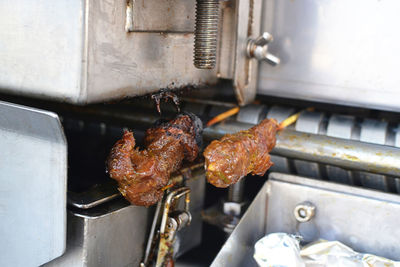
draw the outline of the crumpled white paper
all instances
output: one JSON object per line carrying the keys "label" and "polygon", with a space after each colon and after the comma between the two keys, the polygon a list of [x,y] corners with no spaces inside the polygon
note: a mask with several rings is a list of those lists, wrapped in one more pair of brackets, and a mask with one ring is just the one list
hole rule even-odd
{"label": "crumpled white paper", "polygon": [[337,241],[332,241],[320,240],[310,244],[300,249],[299,240],[295,236],[284,233],[274,233],[266,236],[258,241],[255,245],[255,249],[254,258],[260,267],[331,267],[335,266],[362,267],[400,267],[400,262],[396,262],[388,259],[369,254],[357,253],[349,247]]}
{"label": "crumpled white paper", "polygon": [[266,236],[258,241],[255,245],[255,249],[254,258],[257,262],[259,266],[264,267],[268,267],[272,266],[277,267],[282,267],[286,266],[295,267],[305,267],[305,263],[303,261],[300,256],[300,248],[299,241],[293,236],[289,235],[285,233],[274,233]]}

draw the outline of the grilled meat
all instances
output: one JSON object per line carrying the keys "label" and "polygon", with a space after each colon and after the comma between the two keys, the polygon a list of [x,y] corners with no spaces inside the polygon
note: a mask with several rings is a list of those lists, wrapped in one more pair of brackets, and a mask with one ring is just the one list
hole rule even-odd
{"label": "grilled meat", "polygon": [[269,152],[274,148],[276,141],[276,135],[278,124],[275,119],[265,119],[259,124],[247,130],[232,134],[225,135],[221,140],[214,140],[205,150],[203,154],[205,158],[206,175],[208,182],[217,187],[226,187],[237,182],[240,179],[250,173],[254,175],[263,175],[273,164],[270,160]]}
{"label": "grilled meat", "polygon": [[162,188],[166,186],[169,180],[171,173],[178,170],[181,166],[183,160],[193,161],[198,156],[201,140],[202,125],[200,119],[192,114],[187,113],[179,115],[173,120],[169,122],[147,130],[144,141],[146,149],[140,151],[135,145],[135,140],[132,132],[126,131],[121,139],[112,147],[107,164],[109,175],[118,182],[119,190],[126,199],[132,204],[142,206],[150,206],[161,200],[163,193]]}

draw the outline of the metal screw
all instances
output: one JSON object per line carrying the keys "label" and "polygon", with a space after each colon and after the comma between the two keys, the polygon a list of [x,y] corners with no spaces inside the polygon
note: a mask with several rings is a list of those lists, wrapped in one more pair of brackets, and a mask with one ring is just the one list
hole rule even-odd
{"label": "metal screw", "polygon": [[194,64],[196,68],[203,69],[213,69],[216,64],[217,36],[218,32],[219,10],[219,0],[197,0],[196,7],[196,20],[195,33],[194,56]]}

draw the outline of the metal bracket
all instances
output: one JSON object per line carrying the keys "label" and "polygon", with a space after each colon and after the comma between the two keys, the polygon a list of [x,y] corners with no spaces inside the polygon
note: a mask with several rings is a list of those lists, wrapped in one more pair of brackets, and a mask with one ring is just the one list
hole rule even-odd
{"label": "metal bracket", "polygon": [[[191,220],[191,216],[189,211],[190,195],[190,188],[186,187],[181,187],[169,193],[165,201],[162,220],[161,219],[160,232],[160,239],[157,258],[156,267],[160,267],[164,266],[166,262],[173,261],[173,245],[177,231],[190,224]],[[185,198],[185,204],[184,211],[177,211],[173,216],[171,212],[171,207],[175,201],[184,196]]]}
{"label": "metal bracket", "polygon": [[[181,187],[170,192],[165,199],[162,215],[160,213],[162,205],[161,202],[158,203],[154,217],[147,245],[144,259],[140,266],[143,267],[148,266],[151,261],[151,255],[155,252],[151,252],[157,247],[154,245],[158,235],[159,237],[159,243],[156,264],[157,267],[165,266],[167,262],[173,261],[173,245],[175,241],[176,233],[183,228],[189,225],[192,219],[189,209],[190,199],[190,187]],[[176,210],[171,207],[182,197],[185,197],[184,210]],[[157,235],[156,226],[159,222],[160,216],[162,216],[159,230]]]}
{"label": "metal bracket", "polygon": [[218,77],[233,80],[233,85],[238,103],[242,105],[250,103],[254,100],[256,93],[258,66],[258,61],[252,59],[247,56],[247,50],[248,40],[258,38],[260,31],[261,14],[263,1],[257,0],[234,0],[222,3],[220,25],[221,28],[220,33],[218,67]]}

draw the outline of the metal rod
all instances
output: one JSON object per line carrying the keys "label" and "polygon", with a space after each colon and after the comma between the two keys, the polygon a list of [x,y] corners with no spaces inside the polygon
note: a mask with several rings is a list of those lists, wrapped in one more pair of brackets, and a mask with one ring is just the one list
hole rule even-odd
{"label": "metal rod", "polygon": [[[284,157],[307,160],[320,163],[332,165],[349,169],[358,170],[393,176],[400,177],[400,148],[337,138],[298,132],[287,129],[279,132],[277,136],[277,143],[275,149],[270,153]],[[243,123],[232,121],[226,121],[203,130],[203,138],[207,140],[220,139],[224,134],[233,133],[250,128],[254,124]],[[122,116],[133,124],[151,125],[158,118],[147,113],[137,112],[133,114],[123,114],[122,112],[118,114],[112,113],[112,117]],[[93,113],[98,115],[97,110],[93,110]],[[104,115],[110,115],[108,110]]]}
{"label": "metal rod", "polygon": [[[285,157],[306,160],[320,163],[333,165],[349,169],[364,171],[394,176],[400,176],[400,149],[395,147],[374,144],[319,135],[304,133],[286,129],[278,132],[276,145],[270,154],[279,155]],[[252,124],[247,124],[235,122],[226,122],[215,126],[204,129],[203,135],[207,140],[220,138],[225,134],[238,132],[238,131],[250,128]]]}
{"label": "metal rod", "polygon": [[278,133],[277,138],[277,144],[272,153],[291,158],[299,158],[305,160],[334,165],[345,168],[395,176],[400,176],[400,149],[394,147],[374,144],[350,140],[328,137],[326,136],[302,133],[290,130],[283,130]]}
{"label": "metal rod", "polygon": [[228,201],[232,202],[241,203],[243,200],[244,182],[244,179],[245,178],[241,179],[236,183],[232,185],[229,187],[228,196]]}
{"label": "metal rod", "polygon": [[156,210],[154,215],[152,224],[149,237],[147,242],[144,259],[140,266],[140,267],[144,267],[148,265],[149,258],[151,249],[153,243],[153,239],[155,234],[157,224],[159,220],[159,216],[161,208],[162,202],[163,201],[159,201],[157,204]]}

